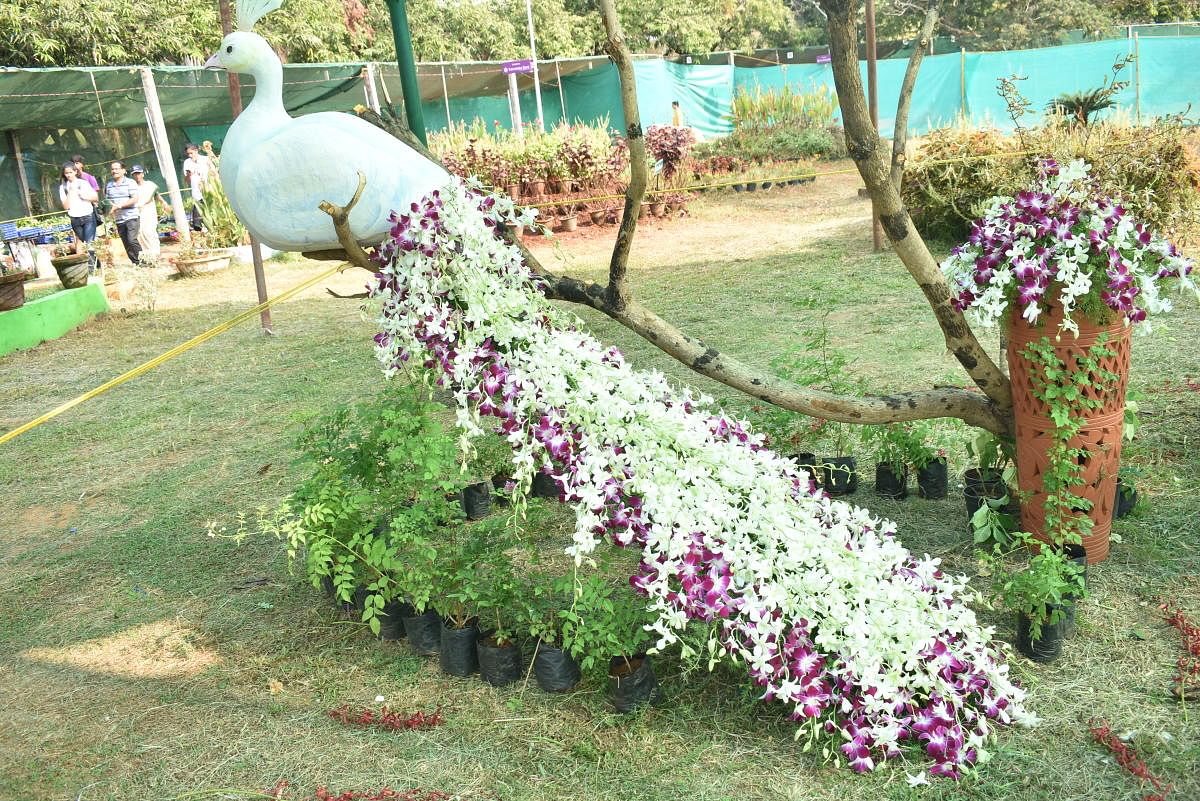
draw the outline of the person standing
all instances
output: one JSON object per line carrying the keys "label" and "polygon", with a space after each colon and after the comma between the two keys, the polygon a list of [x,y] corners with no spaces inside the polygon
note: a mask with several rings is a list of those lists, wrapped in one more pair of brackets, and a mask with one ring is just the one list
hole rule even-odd
{"label": "person standing", "polygon": [[145,171],[142,165],[134,164],[130,173],[138,188],[138,197],[139,225],[138,242],[143,252],[156,259],[160,253],[160,245],[157,232],[158,224],[158,208],[157,185],[145,177]]}
{"label": "person standing", "polygon": [[97,192],[84,180],[79,175],[75,161],[63,164],[60,177],[59,197],[61,205],[68,215],[75,238],[75,253],[82,253],[86,247],[89,253],[89,273],[94,272],[97,261],[94,251],[86,246],[94,241],[96,232],[95,215],[95,204],[98,199]]}
{"label": "person standing", "polygon": [[76,176],[80,179],[85,181],[91,187],[92,191],[98,194],[100,190],[99,183],[95,177],[87,172],[82,155],[77,154],[72,156],[71,160],[75,168]]}
{"label": "person standing", "polygon": [[112,178],[105,186],[105,197],[109,205],[109,214],[114,221],[128,257],[135,266],[138,262],[141,250],[138,240],[140,213],[138,209],[138,185],[128,177],[123,163],[118,160],[110,163],[110,171]]}
{"label": "person standing", "polygon": [[671,102],[672,114],[672,127],[684,127],[684,118],[679,101],[676,100]]}
{"label": "person standing", "polygon": [[[76,153],[71,159],[75,166],[77,176],[88,183],[99,199],[100,185],[96,177],[87,172],[82,155]],[[100,204],[96,201],[94,209],[94,220],[95,226],[98,230],[103,223],[100,212]]]}
{"label": "person standing", "polygon": [[191,225],[193,230],[200,231],[203,227],[203,191],[207,183],[210,169],[210,162],[207,156],[200,153],[198,146],[192,143],[186,143],[185,148],[186,157],[183,164],[184,179],[189,184],[192,198]]}

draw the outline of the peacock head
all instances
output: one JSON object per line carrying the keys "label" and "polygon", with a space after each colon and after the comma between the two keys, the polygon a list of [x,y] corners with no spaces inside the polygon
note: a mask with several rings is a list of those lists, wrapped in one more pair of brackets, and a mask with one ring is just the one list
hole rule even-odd
{"label": "peacock head", "polygon": [[211,69],[223,68],[231,72],[255,74],[261,69],[279,61],[278,57],[266,40],[250,31],[258,20],[281,5],[284,0],[235,0],[237,30],[224,37],[218,50],[206,63],[205,67]]}
{"label": "peacock head", "polygon": [[236,31],[224,37],[217,52],[206,61],[205,67],[209,69],[223,68],[231,72],[251,74],[256,72],[256,68],[262,67],[278,61],[278,56],[264,38],[252,32]]}

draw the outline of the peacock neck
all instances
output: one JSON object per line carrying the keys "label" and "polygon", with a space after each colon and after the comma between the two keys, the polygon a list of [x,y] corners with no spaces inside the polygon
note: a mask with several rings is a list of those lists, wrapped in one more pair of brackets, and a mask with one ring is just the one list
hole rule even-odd
{"label": "peacock neck", "polygon": [[247,106],[244,113],[256,118],[288,117],[282,99],[282,65],[277,59],[273,59],[268,63],[256,65],[251,73],[255,80],[255,90],[253,99]]}

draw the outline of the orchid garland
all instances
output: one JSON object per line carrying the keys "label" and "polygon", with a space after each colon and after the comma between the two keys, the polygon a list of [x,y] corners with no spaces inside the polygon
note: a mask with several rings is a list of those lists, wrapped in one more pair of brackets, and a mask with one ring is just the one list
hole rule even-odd
{"label": "orchid garland", "polygon": [[1014,304],[1023,318],[1033,325],[1053,301],[1063,309],[1061,329],[1079,332],[1072,315],[1078,308],[1092,316],[1117,313],[1128,323],[1145,324],[1149,315],[1171,310],[1171,302],[1160,295],[1160,285],[1166,278],[1178,279],[1181,288],[1197,289],[1190,276],[1194,263],[1180,254],[1176,247],[1135,219],[1120,204],[1096,191],[1088,175],[1089,166],[1079,159],[1062,168],[1049,159],[1041,162],[1041,182],[1036,189],[993,199],[985,215],[974,223],[967,243],[954,249],[940,267],[951,287],[955,307],[983,326],[992,327]]}
{"label": "orchid garland", "polygon": [[708,621],[710,665],[723,655],[743,661],[766,699],[788,704],[803,736],[833,736],[853,770],[866,771],[899,754],[905,741],[924,747],[934,775],[953,777],[983,756],[983,745],[998,723],[1036,722],[983,628],[965,603],[966,579],[944,574],[937,559],[913,556],[896,540],[894,524],[822,494],[807,473],[763,446],[763,437],[714,408],[712,399],[670,385],[659,371],[635,371],[618,352],[580,331],[580,321],[549,303],[519,251],[499,233],[502,226],[531,224],[536,212],[518,211],[506,197],[482,194],[477,185],[453,182],[394,218],[392,237],[377,251],[379,270],[371,291],[383,303],[375,350],[388,376],[413,365],[453,391],[464,449],[489,424],[511,444],[519,504],[536,470],[554,476],[563,500],[574,505],[577,523],[569,553],[580,562],[604,540],[641,551],[641,563],[629,582],[658,617],[650,627],[660,650],[675,642],[689,621]]}

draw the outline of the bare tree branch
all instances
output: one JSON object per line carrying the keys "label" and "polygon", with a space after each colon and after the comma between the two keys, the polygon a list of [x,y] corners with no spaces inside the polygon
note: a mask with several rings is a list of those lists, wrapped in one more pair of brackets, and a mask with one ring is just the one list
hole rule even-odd
{"label": "bare tree branch", "polygon": [[609,267],[609,279],[606,291],[608,302],[614,309],[620,310],[630,301],[626,278],[628,258],[636,229],[639,212],[648,182],[644,133],[641,126],[637,100],[633,63],[613,0],[598,0],[607,36],[605,47],[618,72],[629,154],[631,180],[626,190],[624,212],[617,235]]}
{"label": "bare tree branch", "polygon": [[936,388],[931,390],[862,397],[842,396],[793,383],[756,369],[675,328],[634,299],[628,298],[622,307],[617,308],[608,303],[606,289],[598,284],[542,272],[548,297],[591,306],[649,341],[669,355],[699,373],[767,403],[812,416],[846,423],[873,424],[948,417],[956,418],[998,434],[1007,434],[1008,423],[1005,417],[998,414],[994,404],[982,393],[953,388]]}
{"label": "bare tree branch", "polygon": [[913,52],[910,57],[900,90],[895,118],[892,148],[891,179],[896,191],[900,193],[905,166],[908,129],[908,120],[912,96],[920,67],[933,35],[940,13],[940,0],[931,0],[928,7],[920,30],[913,41]]}
{"label": "bare tree branch", "polygon": [[[982,393],[950,387],[936,387],[930,390],[863,397],[841,396],[789,382],[750,366],[677,329],[631,297],[625,282],[624,261],[615,286],[611,269],[608,286],[550,273],[510,230],[504,233],[521,251],[526,262],[543,281],[547,298],[591,306],[629,329],[696,372],[773,405],[812,416],[847,423],[872,424],[951,417],[998,434],[1008,433],[1010,416],[997,409],[996,404]],[[626,49],[625,68],[617,60],[627,118],[637,121],[633,66]],[[644,140],[637,136],[640,153],[635,154],[631,140],[631,165],[640,164],[644,182],[640,190],[627,192],[625,220],[636,219],[645,187]],[[404,127],[359,109],[359,113],[405,141],[437,164],[437,159],[411,137],[401,135]],[[340,222],[334,204],[322,204],[333,215],[340,242],[354,241],[345,218],[353,204],[346,206]],[[633,230],[630,226],[623,248],[627,260]],[[366,269],[376,270],[363,253]],[[619,239],[614,251],[614,262],[622,245]],[[598,0],[602,5],[611,7],[611,0]]]}
{"label": "bare tree branch", "polygon": [[831,59],[844,125],[847,148],[879,212],[881,223],[897,255],[925,295],[942,330],[947,347],[981,390],[996,404],[998,413],[1011,419],[1012,399],[1009,379],[983,349],[961,313],[953,306],[949,288],[926,244],[916,231],[892,181],[889,166],[882,155],[878,133],[871,122],[859,73],[856,19],[858,0],[820,0],[827,13]]}
{"label": "bare tree branch", "polygon": [[348,219],[350,213],[361,197],[366,185],[366,176],[358,171],[358,184],[352,199],[344,206],[339,206],[329,201],[322,201],[318,206],[321,210],[330,215],[340,244],[345,252],[345,258],[353,265],[367,270],[373,273],[377,272],[377,268],[359,244],[350,229]]}

